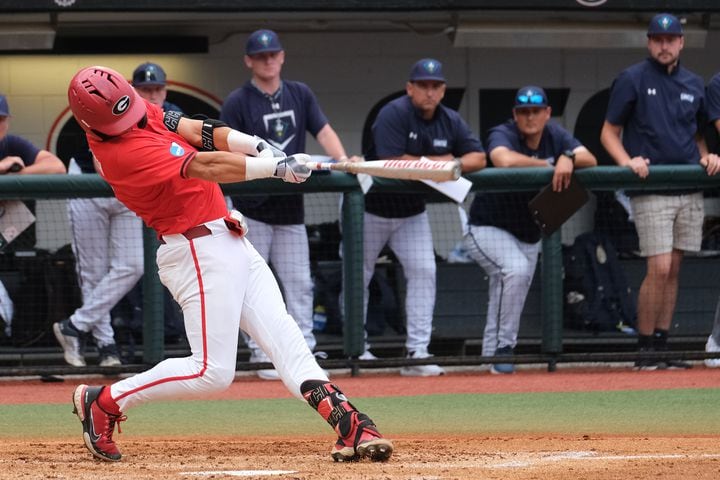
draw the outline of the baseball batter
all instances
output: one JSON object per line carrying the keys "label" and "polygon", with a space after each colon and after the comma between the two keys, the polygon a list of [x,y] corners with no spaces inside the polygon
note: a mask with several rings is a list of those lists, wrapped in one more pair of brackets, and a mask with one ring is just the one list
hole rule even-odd
{"label": "baseball batter", "polygon": [[218,120],[191,120],[176,112],[166,112],[142,99],[119,73],[107,67],[88,67],[80,70],[69,83],[68,98],[73,114],[86,133],[89,144],[95,156],[97,171],[111,184],[118,199],[157,231],[161,244],[156,254],[160,279],[182,308],[191,353],[189,357],[167,359],[145,372],[107,386],[78,385],[73,396],[75,410],[82,424],[85,445],[99,459],[117,462],[122,456],[113,438],[115,424],[126,419],[124,412],[136,405],[155,400],[202,395],[224,389],[234,380],[239,330],[247,332],[269,356],[290,393],[305,400],[339,433],[330,455],[338,462],[366,457],[375,460],[388,460],[394,448],[390,441],[382,437],[371,420],[352,405],[319,367],[294,320],[287,313],[277,284],[267,264],[245,237],[247,226],[239,212],[229,212],[217,182],[234,182],[271,177],[294,183],[304,182],[311,173],[304,165],[309,156],[302,154],[286,157],[262,140],[231,129]]}

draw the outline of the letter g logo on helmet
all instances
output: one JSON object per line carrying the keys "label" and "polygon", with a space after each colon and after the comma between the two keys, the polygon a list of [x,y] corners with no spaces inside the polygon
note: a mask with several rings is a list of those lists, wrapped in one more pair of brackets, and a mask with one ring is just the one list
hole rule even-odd
{"label": "letter g logo on helmet", "polygon": [[130,99],[128,95],[124,95],[116,102],[112,109],[112,113],[115,115],[121,115],[127,111],[130,105]]}

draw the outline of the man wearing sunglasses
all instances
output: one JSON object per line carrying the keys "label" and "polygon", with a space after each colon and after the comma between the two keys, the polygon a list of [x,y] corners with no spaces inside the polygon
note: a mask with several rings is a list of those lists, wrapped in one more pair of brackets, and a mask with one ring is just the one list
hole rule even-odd
{"label": "man wearing sunglasses", "polygon": [[[482,356],[513,356],[522,312],[535,271],[540,246],[541,232],[531,216],[527,204],[537,192],[509,192],[486,194],[478,192],[471,205],[469,216],[469,230],[464,240],[467,252],[489,275],[489,297],[486,326],[483,337]],[[512,119],[491,129],[488,138],[488,150],[492,164],[499,168],[526,167],[554,168],[552,183],[554,191],[560,191],[568,187],[571,175],[575,168],[596,166],[596,158],[579,141],[559,125],[550,121],[552,111],[543,88],[535,86],[525,86],[516,93]],[[512,363],[496,363],[491,368],[491,373],[506,374],[515,372]]]}
{"label": "man wearing sunglasses", "polygon": [[[698,122],[704,115],[705,104],[704,83],[702,78],[680,65],[679,57],[684,45],[683,29],[677,17],[664,13],[654,16],[647,31],[649,58],[624,70],[613,82],[605,121],[601,133],[602,144],[618,165],[628,167],[641,178],[646,178],[651,165],[686,164],[701,164],[711,176],[720,170],[717,155],[708,155],[706,145],[698,130]],[[702,191],[695,190],[629,191],[641,252],[647,258],[647,273],[641,285],[638,300],[638,348],[640,352],[668,350],[667,339],[676,303],[679,271],[684,251],[700,251],[704,215]],[[690,364],[678,361],[642,359],[635,364],[637,370],[652,370],[660,368],[690,368]]]}

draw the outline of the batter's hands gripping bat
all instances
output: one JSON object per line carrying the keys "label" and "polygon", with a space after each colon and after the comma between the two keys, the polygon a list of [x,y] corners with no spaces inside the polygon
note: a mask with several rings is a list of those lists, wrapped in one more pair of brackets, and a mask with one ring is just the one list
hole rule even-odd
{"label": "batter's hands gripping bat", "polygon": [[457,180],[462,172],[460,162],[456,160],[448,161],[436,161],[425,159],[419,160],[381,160],[358,162],[308,162],[304,164],[311,170],[336,170],[355,174],[362,173],[379,177],[409,180],[432,180],[437,182]]}

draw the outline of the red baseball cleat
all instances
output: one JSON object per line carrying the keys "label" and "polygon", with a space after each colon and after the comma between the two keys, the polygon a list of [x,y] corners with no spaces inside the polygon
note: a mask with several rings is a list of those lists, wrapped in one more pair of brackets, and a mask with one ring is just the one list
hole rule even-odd
{"label": "red baseball cleat", "polygon": [[92,387],[85,385],[79,385],[75,390],[73,395],[74,413],[79,417],[83,427],[83,437],[86,446],[95,457],[107,461],[119,461],[122,456],[112,438],[114,431],[115,424],[118,423],[118,432],[120,432],[119,422],[126,420],[127,416],[110,414],[102,409],[98,404],[97,399],[103,387]]}
{"label": "red baseball cleat", "polygon": [[356,461],[366,457],[374,461],[385,461],[389,459],[393,451],[393,445],[390,440],[383,438],[370,418],[366,415],[353,410],[345,415],[339,422],[335,428],[339,437],[331,452],[333,459],[338,462]]}

